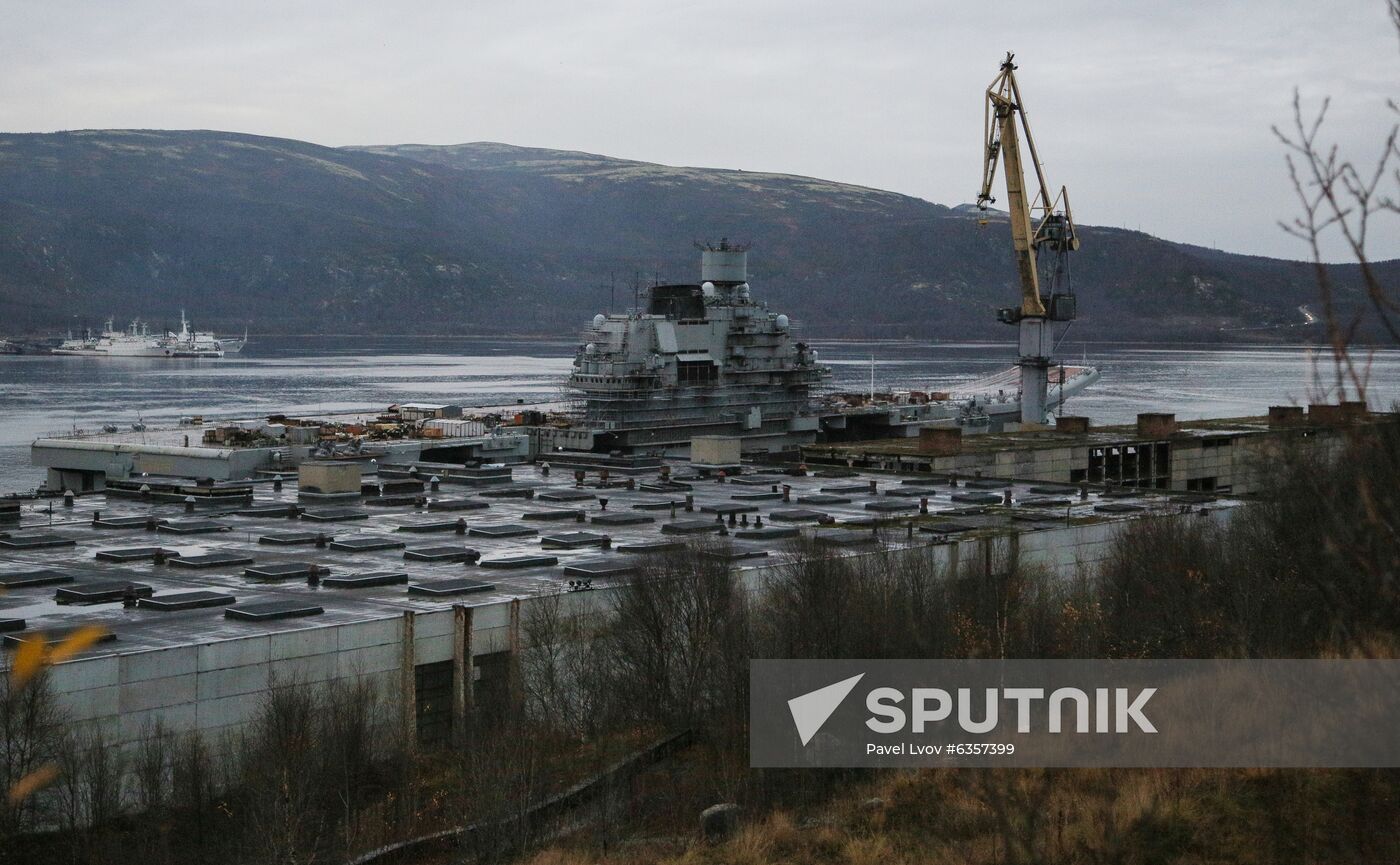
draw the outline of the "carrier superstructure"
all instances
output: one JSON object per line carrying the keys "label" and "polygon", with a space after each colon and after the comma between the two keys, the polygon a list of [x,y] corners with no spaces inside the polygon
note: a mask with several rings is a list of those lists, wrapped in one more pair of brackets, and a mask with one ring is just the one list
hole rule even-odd
{"label": "carrier superstructure", "polygon": [[782,449],[813,441],[820,422],[813,403],[814,388],[831,375],[810,346],[796,338],[789,316],[770,311],[766,304],[753,299],[748,281],[746,246],[723,240],[716,244],[703,244],[700,283],[656,285],[649,289],[645,305],[622,314],[597,314],[583,335],[568,383],[579,424],[593,432],[596,446],[668,450],[686,448],[696,435],[734,435],[763,442],[764,449]]}

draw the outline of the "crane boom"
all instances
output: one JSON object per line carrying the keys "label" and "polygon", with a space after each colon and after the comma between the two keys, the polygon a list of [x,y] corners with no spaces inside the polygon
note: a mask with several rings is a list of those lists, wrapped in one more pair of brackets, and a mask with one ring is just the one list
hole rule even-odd
{"label": "crane boom", "polygon": [[[1070,215],[1067,190],[1062,187],[1060,195],[1053,199],[1035,145],[1015,75],[1014,55],[1008,53],[996,77],[987,89],[984,110],[984,130],[985,140],[982,188],[977,199],[978,206],[984,210],[994,200],[992,189],[999,161],[1003,162],[1013,245],[1022,293],[1021,316],[1042,318],[1047,314],[1041,294],[1037,269],[1037,252],[1046,245],[1058,251],[1071,251],[1078,248],[1079,242]],[[1020,147],[1022,129],[1038,185],[1033,198],[1028,198]],[[1033,224],[1032,210],[1038,210],[1042,216],[1038,224]],[[1063,210],[1057,209],[1063,201]]]}
{"label": "crane boom", "polygon": [[[1039,159],[1015,74],[1014,54],[1008,53],[995,79],[987,89],[984,105],[984,154],[982,186],[976,202],[984,212],[993,200],[992,189],[1000,163],[1004,172],[1011,233],[1021,292],[1021,306],[999,310],[998,317],[1004,322],[1019,325],[1021,384],[1021,419],[1024,424],[1044,424],[1048,408],[1048,376],[1054,345],[1052,323],[1072,321],[1076,313],[1073,293],[1069,287],[1066,255],[1080,245],[1070,212],[1067,190],[1063,187],[1054,199]],[[1055,253],[1055,266],[1050,269],[1049,309],[1042,291],[1039,269],[1041,253]],[[1037,185],[1028,193],[1020,143],[1023,133]]]}

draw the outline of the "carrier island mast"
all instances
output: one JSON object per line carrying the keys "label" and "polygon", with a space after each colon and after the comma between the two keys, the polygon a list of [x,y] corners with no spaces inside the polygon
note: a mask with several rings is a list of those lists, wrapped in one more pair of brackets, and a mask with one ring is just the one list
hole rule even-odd
{"label": "carrier island mast", "polygon": [[[997,310],[1000,322],[1019,325],[1019,362],[1021,373],[1021,423],[1042,424],[1046,421],[1048,380],[1054,346],[1053,322],[1072,322],[1076,316],[1075,298],[1069,280],[1067,254],[1079,248],[1079,241],[1071,216],[1067,190],[1064,186],[1053,200],[1034,143],[1015,75],[1014,54],[1008,53],[999,73],[986,92],[984,123],[985,140],[983,182],[976,202],[983,212],[995,198],[991,195],[999,158],[1003,161],[1012,239],[1021,289],[1021,306]],[[1035,198],[1028,200],[1020,149],[1018,124],[1024,134],[1038,186]],[[1038,266],[1047,264],[1048,292],[1043,294]],[[1032,210],[1038,213],[1039,222],[1033,222]]]}

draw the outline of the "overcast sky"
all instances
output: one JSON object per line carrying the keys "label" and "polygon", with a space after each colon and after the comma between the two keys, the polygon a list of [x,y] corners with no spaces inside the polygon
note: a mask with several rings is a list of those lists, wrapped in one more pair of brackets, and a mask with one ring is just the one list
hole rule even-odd
{"label": "overcast sky", "polygon": [[[0,0],[0,131],[49,131],[82,128],[211,128],[301,139],[328,145],[488,141],[579,150],[663,163],[799,173],[893,190],[949,205],[973,200],[980,180],[983,92],[1006,50],[1016,50],[1023,93],[1051,184],[1068,184],[1079,222],[1137,228],[1167,238],[1248,253],[1302,258],[1304,250],[1276,226],[1297,211],[1271,124],[1289,123],[1293,88],[1299,86],[1308,105],[1334,97],[1327,133],[1360,161],[1372,161],[1391,122],[1384,100],[1400,96],[1400,46],[1382,0],[985,2],[729,2],[352,2],[194,2]],[[1376,257],[1400,257],[1400,229],[1393,220],[1374,236]]]}

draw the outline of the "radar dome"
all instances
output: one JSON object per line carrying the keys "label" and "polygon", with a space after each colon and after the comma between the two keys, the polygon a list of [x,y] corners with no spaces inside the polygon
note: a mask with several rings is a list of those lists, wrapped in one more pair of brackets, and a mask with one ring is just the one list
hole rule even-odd
{"label": "radar dome", "polygon": [[776,325],[779,330],[788,330],[790,323],[790,318],[785,314],[779,314],[776,319]]}
{"label": "radar dome", "polygon": [[600,327],[605,323],[606,317],[602,314],[596,314],[593,318],[593,325],[595,328]]}
{"label": "radar dome", "polygon": [[716,291],[716,288],[714,283],[710,281],[706,281],[701,285],[702,293],[707,297],[715,295]]}
{"label": "radar dome", "polygon": [[596,344],[591,342],[585,346],[585,353],[593,353],[596,349]]}

